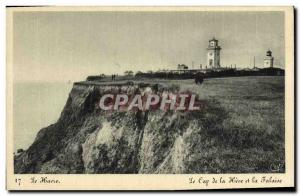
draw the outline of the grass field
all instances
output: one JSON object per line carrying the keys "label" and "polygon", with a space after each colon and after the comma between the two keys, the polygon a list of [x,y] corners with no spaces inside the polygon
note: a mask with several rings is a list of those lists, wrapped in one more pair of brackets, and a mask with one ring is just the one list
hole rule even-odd
{"label": "grass field", "polygon": [[202,85],[195,85],[194,80],[172,81],[173,85],[179,85],[182,89],[186,89],[194,92],[198,94],[201,100],[207,100],[210,105],[205,110],[206,115],[213,115],[207,123],[207,129],[199,135],[194,135],[185,142],[192,144],[193,157],[184,164],[190,165],[194,172],[199,173],[223,173],[258,172],[268,173],[269,172],[284,172],[284,159],[284,77],[265,76],[267,77],[245,77],[206,79]]}

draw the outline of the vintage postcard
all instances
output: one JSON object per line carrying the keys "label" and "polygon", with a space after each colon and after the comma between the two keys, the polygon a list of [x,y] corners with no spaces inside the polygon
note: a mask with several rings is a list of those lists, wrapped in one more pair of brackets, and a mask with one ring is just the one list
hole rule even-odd
{"label": "vintage postcard", "polygon": [[294,7],[289,7],[50,7],[7,7],[7,190],[182,190],[268,188],[294,187],[295,176],[294,153]]}

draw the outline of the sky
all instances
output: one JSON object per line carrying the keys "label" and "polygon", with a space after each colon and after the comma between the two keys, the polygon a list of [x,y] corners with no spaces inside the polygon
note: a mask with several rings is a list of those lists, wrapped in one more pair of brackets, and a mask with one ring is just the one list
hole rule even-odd
{"label": "sky", "polygon": [[208,45],[208,40],[214,37],[219,40],[219,44],[222,48],[221,53],[221,66],[235,65],[240,68],[253,67],[253,59],[255,55],[256,67],[263,67],[263,59],[267,50],[272,50],[275,60],[274,67],[284,67],[285,58],[284,53],[284,12],[208,12],[203,11],[175,12],[90,12],[61,12],[15,12],[13,16],[13,57],[14,81],[77,81],[84,80],[89,75],[110,74],[115,73],[122,74],[125,70],[140,71],[167,69],[176,69],[178,64],[185,64],[192,68],[192,61],[195,68],[206,65],[206,49]]}

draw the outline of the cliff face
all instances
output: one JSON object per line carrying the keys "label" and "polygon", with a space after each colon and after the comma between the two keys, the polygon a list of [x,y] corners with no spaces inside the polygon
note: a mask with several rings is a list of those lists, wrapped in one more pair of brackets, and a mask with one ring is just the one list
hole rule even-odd
{"label": "cliff face", "polygon": [[[14,163],[15,173],[58,173],[62,174],[73,173],[199,173],[229,173],[262,172],[284,172],[284,139],[282,129],[274,123],[265,125],[274,126],[278,132],[266,132],[263,124],[256,121],[249,125],[245,124],[241,115],[249,116],[249,110],[253,110],[254,107],[245,111],[233,104],[227,104],[227,108],[215,99],[207,99],[202,109],[198,111],[177,112],[173,111],[164,112],[159,110],[153,111],[104,111],[99,109],[98,105],[101,95],[113,92],[131,93],[142,92],[147,88],[160,92],[177,90],[176,88],[157,85],[148,86],[140,85],[110,86],[96,85],[85,81],[85,83],[75,83],[60,117],[56,123],[40,130],[34,142],[26,151],[15,157]],[[279,170],[273,170],[271,165],[283,165]],[[238,99],[238,104],[242,104],[241,100],[246,100],[244,106],[250,99]],[[232,113],[233,109],[237,109],[239,113]],[[261,111],[259,106],[256,115]],[[257,96],[254,100],[257,104]],[[229,97],[233,101],[237,101]]]}
{"label": "cliff face", "polygon": [[[100,86],[89,84],[84,84],[76,83],[70,93],[66,104],[57,123],[51,125],[40,130],[33,144],[23,153],[15,158],[15,172],[18,173],[182,173],[186,172],[183,162],[188,155],[192,153],[190,149],[192,144],[187,141],[192,137],[197,137],[203,128],[199,115],[205,114],[202,112],[175,112],[173,111],[163,112],[159,110],[155,111],[127,111],[129,112],[104,111],[97,108],[97,104],[101,95],[107,92],[117,92],[130,93],[138,91],[143,91],[146,87],[136,86]],[[155,86],[157,91],[164,91],[164,87]]]}

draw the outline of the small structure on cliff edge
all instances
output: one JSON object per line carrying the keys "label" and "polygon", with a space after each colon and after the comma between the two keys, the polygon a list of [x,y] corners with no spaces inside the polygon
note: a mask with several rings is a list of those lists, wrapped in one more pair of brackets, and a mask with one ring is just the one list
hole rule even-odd
{"label": "small structure on cliff edge", "polygon": [[189,67],[184,64],[178,64],[177,69],[180,70],[187,70],[188,68]]}

